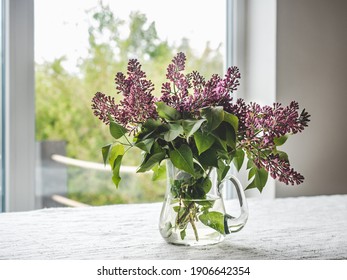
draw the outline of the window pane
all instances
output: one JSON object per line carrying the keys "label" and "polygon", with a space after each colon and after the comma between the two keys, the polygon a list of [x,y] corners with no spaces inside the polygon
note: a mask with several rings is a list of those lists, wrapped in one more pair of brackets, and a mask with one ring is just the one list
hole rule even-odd
{"label": "window pane", "polygon": [[35,0],[35,51],[36,73],[36,116],[37,162],[37,207],[61,206],[60,198],[65,197],[85,204],[98,205],[117,203],[129,203],[161,201],[165,190],[165,181],[151,181],[151,174],[135,174],[136,167],[142,159],[139,151],[127,154],[123,162],[126,166],[122,173],[122,181],[118,189],[112,184],[110,171],[102,171],[101,147],[111,141],[107,128],[93,116],[90,107],[90,100],[95,93],[100,91],[108,95],[115,95],[114,77],[117,72],[126,70],[126,65],[129,58],[136,58],[140,60],[147,75],[156,84],[156,93],[160,94],[161,83],[165,80],[166,67],[174,55],[180,50],[187,54],[187,71],[197,70],[207,77],[214,73],[222,74],[224,66],[225,16],[225,0],[203,1],[180,1],[131,0],[125,1],[67,0],[53,1]]}

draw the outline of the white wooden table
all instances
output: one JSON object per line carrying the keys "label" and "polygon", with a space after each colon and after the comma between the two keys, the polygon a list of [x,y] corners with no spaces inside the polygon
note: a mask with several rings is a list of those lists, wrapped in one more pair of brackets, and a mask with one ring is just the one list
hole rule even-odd
{"label": "white wooden table", "polygon": [[[264,259],[347,259],[347,195],[305,197],[268,200],[248,199],[250,214],[248,222],[242,231],[230,235],[220,244],[203,247],[183,247],[166,244],[159,234],[157,224],[161,207],[161,203],[149,204],[124,205],[78,208],[58,208],[16,213],[0,213],[0,259],[109,259]],[[231,201],[226,201],[227,208]]]}

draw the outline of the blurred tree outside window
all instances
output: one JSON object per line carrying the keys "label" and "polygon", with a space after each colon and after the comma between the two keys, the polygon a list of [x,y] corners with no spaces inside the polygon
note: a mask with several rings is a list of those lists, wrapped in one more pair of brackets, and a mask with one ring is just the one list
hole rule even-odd
{"label": "blurred tree outside window", "polygon": [[[94,8],[85,11],[85,18],[80,20],[87,21],[88,27],[85,31],[88,36],[88,47],[87,54],[81,56],[75,66],[73,71],[69,69],[67,56],[58,57],[51,61],[40,61],[35,63],[36,105],[36,141],[40,143],[62,141],[66,156],[71,158],[102,163],[101,147],[112,140],[106,127],[94,116],[90,108],[92,96],[98,91],[120,98],[116,93],[114,82],[115,74],[120,71],[124,72],[129,58],[136,58],[143,64],[143,69],[154,83],[156,88],[155,93],[160,96],[161,83],[165,82],[166,68],[174,55],[180,50],[187,54],[187,71],[197,70],[208,78],[214,73],[223,75],[224,66],[223,37],[217,46],[211,46],[206,33],[206,42],[200,52],[194,50],[191,46],[189,38],[181,38],[179,42],[171,42],[167,39],[160,38],[158,34],[155,21],[136,9],[128,15],[117,14],[105,1],[95,1]],[[151,174],[141,174],[129,173],[123,174],[120,187],[116,189],[111,180],[111,173],[71,166],[60,166],[66,170],[66,186],[62,186],[66,196],[71,199],[91,205],[101,205],[117,203],[132,203],[162,201],[165,189],[165,181],[151,181]],[[131,154],[127,154],[123,162],[129,166],[137,165],[141,160],[140,152],[134,150]],[[41,179],[40,193],[44,192],[45,186],[56,179],[52,171],[46,179]],[[60,36],[64,41],[64,34],[54,34]],[[42,40],[50,40],[42,37],[37,44]],[[40,5],[40,1],[36,1],[35,5]],[[118,2],[125,6],[126,2]],[[191,13],[192,21],[195,13]],[[62,14],[62,23],[65,16]],[[217,16],[224,16],[224,13]]]}

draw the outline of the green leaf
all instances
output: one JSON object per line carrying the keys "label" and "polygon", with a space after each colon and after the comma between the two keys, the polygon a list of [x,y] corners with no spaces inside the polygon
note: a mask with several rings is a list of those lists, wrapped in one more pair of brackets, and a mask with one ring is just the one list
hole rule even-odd
{"label": "green leaf", "polygon": [[188,138],[194,134],[201,126],[206,120],[207,119],[201,119],[197,120],[183,120],[182,123],[183,128],[184,132],[185,133],[187,138]]}
{"label": "green leaf", "polygon": [[202,188],[205,194],[206,194],[211,190],[212,184],[211,180],[208,177],[203,180]]}
{"label": "green leaf", "polygon": [[224,112],[224,121],[230,124],[233,128],[235,132],[235,134],[238,130],[239,121],[237,116],[234,115],[227,112]]}
{"label": "green leaf", "polygon": [[200,132],[201,131],[196,131],[194,134],[194,138],[198,151],[199,155],[203,153],[203,152],[207,150],[212,146],[215,141],[215,137],[213,135]]}
{"label": "green leaf", "polygon": [[206,212],[211,208],[212,208],[215,202],[214,200],[199,200],[201,201],[196,201],[196,204],[203,206],[202,207],[201,211],[205,212],[206,210]]}
{"label": "green leaf", "polygon": [[288,154],[286,152],[280,151],[279,152],[276,148],[271,152],[275,155],[278,155],[281,160],[285,160],[285,161],[289,162]]}
{"label": "green leaf", "polygon": [[248,159],[247,166],[247,170],[253,167],[256,167],[252,159]]}
{"label": "green leaf", "polygon": [[119,174],[120,172],[120,168],[122,159],[125,152],[124,147],[123,145],[119,144],[115,145],[114,145],[109,149],[108,156],[109,163],[111,167],[113,173],[112,180],[113,182],[116,186],[118,188],[121,178]]}
{"label": "green leaf", "polygon": [[154,143],[154,139],[152,138],[147,138],[149,139],[145,139],[136,143],[135,146],[139,148],[147,153],[150,153],[152,147]]}
{"label": "green leaf", "polygon": [[194,176],[195,174],[194,166],[193,161],[193,157],[192,152],[189,146],[185,144],[184,144],[179,148],[174,150],[170,150],[169,153],[170,158],[174,166],[179,169],[185,171],[190,174]]}
{"label": "green leaf", "polygon": [[180,119],[181,115],[176,109],[171,107],[167,105],[163,102],[156,102],[158,115],[162,118],[169,120],[176,120]]}
{"label": "green leaf", "polygon": [[146,131],[147,132],[153,131],[155,130],[162,124],[160,120],[148,119],[142,126]]}
{"label": "green leaf", "polygon": [[124,146],[121,144],[116,144],[118,145],[113,145],[109,152],[109,157],[108,155],[109,161],[109,163],[111,167],[111,169],[114,169],[115,163],[116,160],[118,156],[123,156],[125,152],[124,150]]}
{"label": "green leaf", "polygon": [[220,184],[222,180],[223,181],[228,172],[230,168],[230,166],[225,164],[222,160],[220,160],[218,161],[217,176],[219,184]]}
{"label": "green leaf", "polygon": [[161,165],[157,164],[152,168],[153,172],[152,180],[154,181],[166,179],[166,167],[165,165]]}
{"label": "green leaf", "polygon": [[[229,164],[231,163],[232,157],[223,147],[223,149],[219,148],[217,150],[216,148],[217,154],[219,159],[221,159],[225,161]],[[213,149],[215,147],[214,145]]]}
{"label": "green leaf", "polygon": [[172,235],[172,231],[173,227],[171,223],[172,222],[167,222],[161,230],[161,234],[166,238],[170,237]]}
{"label": "green leaf", "polygon": [[156,138],[159,134],[161,132],[158,132],[160,126],[162,126],[162,124],[160,120],[148,119],[141,127],[141,129],[138,134],[134,137],[134,141],[137,143],[146,139],[151,138]]}
{"label": "green leaf", "polygon": [[227,141],[222,139],[217,136],[213,136],[215,137],[215,141],[216,145],[215,146],[219,147],[219,150],[220,148],[223,152],[224,153],[228,151],[227,148]]}
{"label": "green leaf", "polygon": [[200,154],[198,159],[201,165],[205,168],[213,166],[214,167],[218,167],[218,161],[217,152],[215,149],[211,148]]}
{"label": "green leaf", "polygon": [[149,170],[156,164],[161,162],[165,157],[166,153],[165,151],[161,151],[152,155],[148,154],[144,161],[141,164],[137,170],[137,173],[145,172]]}
{"label": "green leaf", "polygon": [[232,147],[230,148],[235,149],[236,145],[236,134],[234,128],[229,125],[228,125],[229,127],[230,128],[226,130],[226,142],[227,146]]}
{"label": "green leaf", "polygon": [[287,141],[288,137],[287,135],[282,135],[284,136],[274,138],[274,142],[276,146],[280,146],[282,145]]}
{"label": "green leaf", "polygon": [[281,151],[277,151],[277,155],[278,154],[280,159],[284,160],[289,162],[288,154],[285,152]]}
{"label": "green leaf", "polygon": [[249,168],[248,179],[248,180],[252,180],[250,179],[253,178],[255,175],[257,169],[258,168],[254,167],[250,169]]}
{"label": "green leaf", "polygon": [[222,234],[225,234],[224,221],[224,216],[222,213],[215,211],[211,211],[213,212],[205,212],[199,216],[199,220],[205,225],[210,227],[214,229]]}
{"label": "green leaf", "polygon": [[102,151],[103,161],[106,166],[106,164],[107,162],[109,157],[109,153],[112,146],[112,144],[108,144],[110,145],[107,145],[103,147],[102,146]]}
{"label": "green leaf", "polygon": [[165,141],[170,142],[177,138],[179,135],[183,133],[183,127],[180,125],[175,123],[171,123],[170,125],[169,123],[169,130],[163,134],[164,138]]}
{"label": "green leaf", "polygon": [[227,130],[233,129],[232,128],[228,123],[224,122],[223,122],[212,132],[215,137],[221,139],[225,141],[227,140]]}
{"label": "green leaf", "polygon": [[116,139],[118,139],[125,135],[127,132],[127,130],[122,126],[112,121],[111,121],[109,126],[110,132],[111,135]]}
{"label": "green leaf", "polygon": [[246,190],[248,189],[257,188],[261,193],[266,184],[268,176],[268,172],[263,168],[260,169],[256,168],[255,171],[254,180],[247,186]]}
{"label": "green leaf", "polygon": [[154,144],[151,149],[151,154],[156,154],[164,151],[162,147],[159,145],[157,141],[155,142],[154,143]]}
{"label": "green leaf", "polygon": [[183,241],[186,236],[186,230],[184,229],[180,232],[180,236]]}
{"label": "green leaf", "polygon": [[243,164],[244,160],[245,153],[244,152],[242,149],[237,149],[233,159],[234,166],[236,167],[237,171],[241,171],[240,170]]}
{"label": "green leaf", "polygon": [[119,155],[114,162],[113,170],[113,174],[112,179],[113,183],[116,185],[117,189],[121,180],[121,178],[119,174],[120,173],[120,169],[121,163],[123,156],[121,155]]}
{"label": "green leaf", "polygon": [[206,128],[209,132],[215,130],[221,123],[224,119],[224,112],[223,107],[219,106],[217,107],[211,107],[202,109],[202,114],[207,120],[207,124]]}
{"label": "green leaf", "polygon": [[157,130],[162,124],[160,120],[148,119],[141,127],[141,129],[139,133],[135,136],[134,140],[136,143],[148,138],[155,138],[154,135]]}
{"label": "green leaf", "polygon": [[218,141],[226,152],[227,150],[227,146],[232,147],[230,148],[235,149],[236,143],[236,134],[234,128],[228,123],[223,121],[219,126],[219,127],[215,129],[212,133],[215,136],[217,140],[217,143]]}

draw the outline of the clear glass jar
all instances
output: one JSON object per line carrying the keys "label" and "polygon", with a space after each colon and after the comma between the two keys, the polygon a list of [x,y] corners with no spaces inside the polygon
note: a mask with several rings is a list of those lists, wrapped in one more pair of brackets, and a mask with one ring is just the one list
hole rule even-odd
{"label": "clear glass jar", "polygon": [[[247,221],[248,215],[248,208],[243,189],[239,181],[233,175],[229,176],[221,182],[218,182],[217,170],[214,168],[207,170],[205,175],[199,178],[195,178],[191,175],[174,167],[168,159],[167,164],[167,189],[160,217],[159,225],[159,229],[162,236],[167,242],[172,244],[193,246],[200,245],[216,244],[224,240],[225,235],[234,232],[241,230]],[[235,218],[226,213],[222,196],[221,191],[223,184],[226,180],[230,180],[236,188],[241,211],[239,217]]]}

